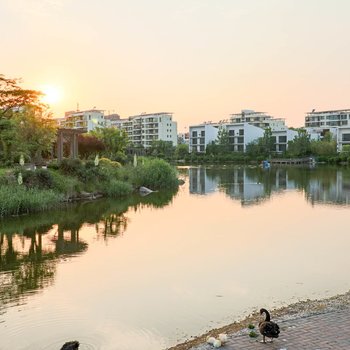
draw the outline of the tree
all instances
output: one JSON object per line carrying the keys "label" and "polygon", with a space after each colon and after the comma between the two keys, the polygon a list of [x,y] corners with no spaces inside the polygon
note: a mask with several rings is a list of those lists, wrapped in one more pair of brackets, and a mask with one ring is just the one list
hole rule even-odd
{"label": "tree", "polygon": [[230,145],[229,134],[228,130],[224,127],[220,127],[218,133],[216,141],[216,144],[219,146],[220,152],[225,153],[230,151]]}
{"label": "tree", "polygon": [[318,141],[311,141],[310,143],[310,147],[311,153],[317,156],[321,156],[326,157],[336,156],[337,152],[337,143],[330,132],[327,132],[324,136],[322,140]]}
{"label": "tree", "polygon": [[43,105],[40,101],[40,97],[43,95],[40,91],[23,89],[18,85],[19,81],[18,79],[11,79],[7,78],[2,74],[0,74],[0,118],[6,117],[9,118],[11,117],[14,110],[28,105],[32,106],[43,107]]}
{"label": "tree", "polygon": [[175,155],[176,159],[184,159],[189,152],[189,146],[186,144],[178,144],[176,147],[175,151]]}
{"label": "tree", "polygon": [[310,135],[303,129],[299,129],[298,134],[293,140],[288,142],[288,149],[287,154],[292,157],[300,157],[307,156],[311,154],[311,148]]}
{"label": "tree", "polygon": [[263,137],[260,138],[252,142],[247,145],[246,150],[247,154],[256,157],[254,156],[269,157],[275,150],[275,137],[272,136],[272,132],[270,128],[266,128]]}
{"label": "tree", "polygon": [[21,153],[26,154],[33,161],[40,162],[43,156],[49,154],[52,150],[52,146],[56,139],[57,124],[52,118],[50,113],[39,108],[41,107],[31,106],[29,107],[25,107],[22,111],[18,112],[13,115],[14,124],[16,129],[15,134],[15,144],[12,144],[12,147],[15,152],[15,156]]}
{"label": "tree", "polygon": [[170,158],[174,155],[174,151],[175,149],[171,141],[157,140],[153,140],[151,146],[149,150],[149,153],[153,156],[161,158]]}
{"label": "tree", "polygon": [[95,136],[90,134],[85,134],[87,135],[79,135],[78,138],[79,149],[79,153],[83,158],[87,158],[90,156],[95,155],[99,153],[102,153],[105,149],[104,143],[99,139]]}
{"label": "tree", "polygon": [[129,142],[128,137],[126,131],[121,129],[115,128],[98,128],[91,132],[91,134],[103,142],[105,149],[105,154],[108,158],[113,159],[119,153],[125,153],[126,148]]}

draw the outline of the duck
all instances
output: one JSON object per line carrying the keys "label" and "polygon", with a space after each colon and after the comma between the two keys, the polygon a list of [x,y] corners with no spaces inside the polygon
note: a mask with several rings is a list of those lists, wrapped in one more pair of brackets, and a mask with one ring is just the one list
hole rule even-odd
{"label": "duck", "polygon": [[262,343],[266,343],[265,338],[266,337],[271,338],[271,343],[273,340],[273,338],[278,338],[280,332],[278,324],[270,320],[270,314],[266,309],[262,308],[260,310],[260,315],[265,314],[265,320],[259,322],[259,330],[263,337]]}
{"label": "duck", "polygon": [[79,343],[78,341],[70,341],[68,342],[67,342],[62,346],[60,350],[74,350],[78,349],[80,344]]}

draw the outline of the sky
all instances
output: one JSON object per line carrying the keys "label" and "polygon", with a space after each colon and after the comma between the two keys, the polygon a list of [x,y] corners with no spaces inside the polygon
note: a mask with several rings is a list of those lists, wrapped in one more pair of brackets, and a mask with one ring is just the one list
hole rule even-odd
{"label": "sky", "polygon": [[145,112],[172,112],[180,133],[190,126],[206,121],[219,121],[246,108],[266,112],[274,117],[285,118],[288,126],[299,127],[304,125],[305,112],[350,108],[350,1],[344,0],[0,0],[0,73],[12,78],[22,78],[22,87],[42,90],[48,88],[57,92],[56,101],[50,104],[55,117],[62,117],[67,110],[99,108],[108,113],[117,113],[123,118]]}

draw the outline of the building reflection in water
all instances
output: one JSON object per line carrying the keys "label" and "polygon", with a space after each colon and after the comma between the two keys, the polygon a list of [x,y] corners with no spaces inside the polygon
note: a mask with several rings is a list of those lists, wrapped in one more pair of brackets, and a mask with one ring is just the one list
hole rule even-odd
{"label": "building reflection in water", "polygon": [[350,198],[350,172],[347,168],[323,167],[318,168],[300,167],[289,167],[271,168],[267,170],[257,167],[249,166],[245,167],[227,167],[223,168],[217,167],[203,167],[189,168],[189,189],[191,194],[206,194],[221,190],[231,198],[240,201],[243,206],[247,205],[258,204],[269,199],[275,193],[291,190],[303,191],[307,200],[312,204],[335,204],[348,205]]}

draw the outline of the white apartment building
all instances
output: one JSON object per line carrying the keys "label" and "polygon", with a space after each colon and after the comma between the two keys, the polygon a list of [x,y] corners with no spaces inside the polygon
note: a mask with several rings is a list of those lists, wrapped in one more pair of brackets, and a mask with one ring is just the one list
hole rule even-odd
{"label": "white apartment building", "polygon": [[337,127],[350,125],[350,109],[345,109],[341,110],[337,110],[323,111],[316,112],[314,109],[312,112],[306,113],[305,122],[305,128],[312,127],[316,127],[320,128],[327,129],[331,127]]}
{"label": "white apartment building", "polygon": [[337,141],[337,148],[338,152],[341,152],[343,148],[344,145],[350,145],[350,126],[342,126],[337,129],[337,137],[336,135]]}
{"label": "white apartment building", "polygon": [[104,112],[102,110],[92,109],[91,110],[79,111],[70,111],[65,113],[65,117],[60,120],[60,128],[81,129],[86,129],[88,133],[96,128],[102,128],[108,126],[104,116]]}
{"label": "white apartment building", "polygon": [[205,123],[198,125],[189,127],[189,152],[205,152],[206,146],[217,139],[218,131],[218,124]]}
{"label": "white apartment building", "polygon": [[154,113],[148,114],[144,113],[139,115],[131,116],[125,119],[120,119],[110,120],[110,126],[116,127],[124,130],[127,132],[130,142],[137,146],[141,146],[145,148],[149,148],[153,141],[162,140],[172,142],[173,146],[177,146],[177,122],[172,120],[172,113],[162,112],[158,113]]}
{"label": "white apartment building", "polygon": [[238,152],[245,152],[248,144],[263,136],[265,128],[270,128],[276,141],[276,152],[281,153],[287,149],[288,142],[292,140],[297,136],[297,132],[288,128],[285,124],[284,118],[273,118],[261,112],[256,112],[252,110],[242,110],[242,112],[237,114],[232,114],[228,120],[222,120],[218,123],[209,122],[194,126],[190,126],[190,152],[205,152],[207,145],[217,139],[218,132],[221,127],[227,129],[229,133],[229,139],[232,146],[232,150]]}
{"label": "white apartment building", "polygon": [[288,147],[288,142],[293,140],[297,135],[298,137],[298,132],[294,130],[293,130],[286,127],[280,129],[274,130],[272,130],[272,136],[274,137],[275,141],[275,152],[280,153],[282,153],[286,151]]}
{"label": "white apartment building", "polygon": [[246,152],[246,146],[250,143],[256,140],[264,135],[264,129],[250,124],[246,122],[242,123],[228,124],[222,124],[221,127],[225,127],[228,131],[229,135],[229,141],[232,146],[233,151],[238,152]]}
{"label": "white apartment building", "polygon": [[274,118],[268,115],[264,112],[257,112],[253,110],[243,109],[241,113],[231,114],[230,117],[230,122],[234,124],[237,123],[248,123],[257,127],[265,129],[269,127],[273,130],[283,129],[285,127],[285,123],[284,119],[280,118]]}

